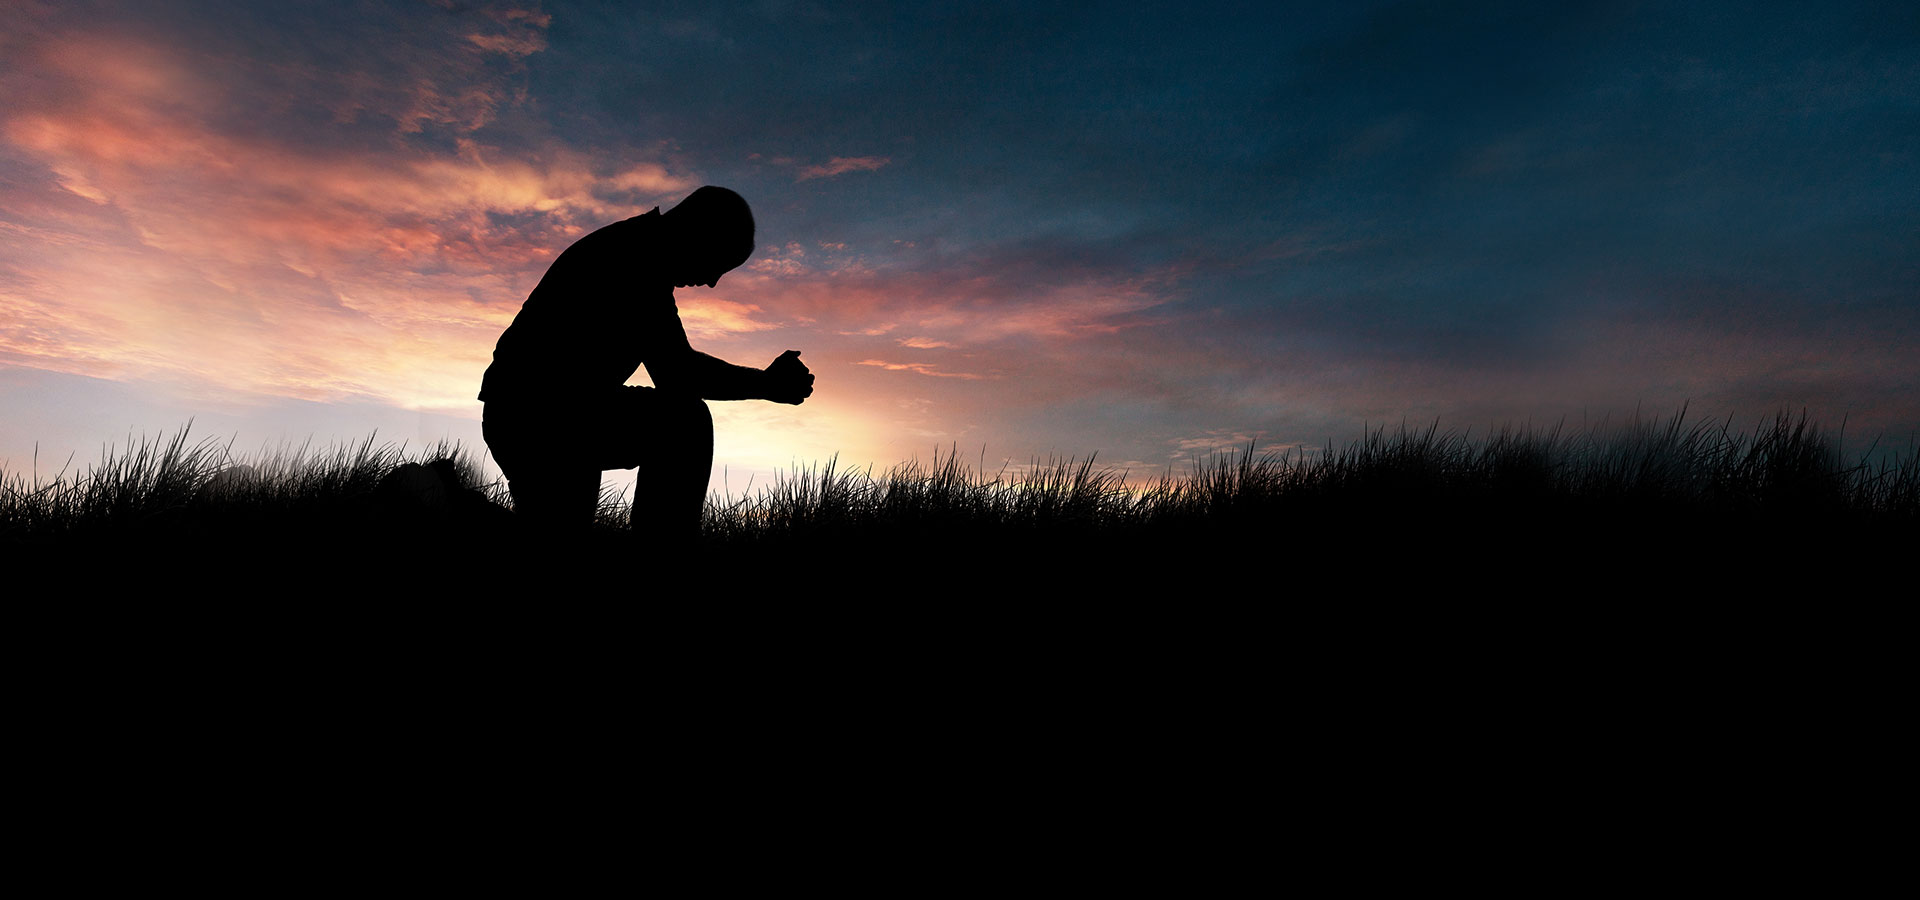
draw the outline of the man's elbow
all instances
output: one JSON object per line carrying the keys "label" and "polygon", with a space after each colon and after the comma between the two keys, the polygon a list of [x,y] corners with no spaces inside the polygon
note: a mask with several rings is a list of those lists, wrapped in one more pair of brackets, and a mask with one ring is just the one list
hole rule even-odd
{"label": "man's elbow", "polygon": [[699,397],[704,396],[700,381],[696,378],[688,376],[684,373],[674,373],[663,376],[655,375],[653,379],[655,388],[663,393]]}
{"label": "man's elbow", "polygon": [[656,389],[671,393],[697,393],[699,380],[695,360],[689,355],[675,355],[648,361],[647,371]]}

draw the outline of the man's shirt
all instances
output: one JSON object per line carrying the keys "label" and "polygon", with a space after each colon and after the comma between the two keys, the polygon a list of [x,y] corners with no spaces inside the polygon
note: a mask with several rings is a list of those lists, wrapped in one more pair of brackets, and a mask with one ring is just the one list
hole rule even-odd
{"label": "man's shirt", "polygon": [[682,331],[673,299],[671,279],[659,259],[661,216],[658,210],[605,226],[576,241],[555,260],[498,341],[479,394],[479,400],[537,399],[554,402],[623,385],[645,360],[647,348]]}

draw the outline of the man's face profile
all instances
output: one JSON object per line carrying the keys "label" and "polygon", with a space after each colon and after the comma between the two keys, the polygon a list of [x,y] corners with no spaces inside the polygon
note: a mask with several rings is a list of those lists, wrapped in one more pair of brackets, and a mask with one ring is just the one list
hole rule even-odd
{"label": "man's face profile", "polygon": [[694,227],[685,229],[676,234],[671,242],[673,261],[669,263],[672,283],[677,287],[707,286],[713,288],[724,274],[744,263],[744,258],[732,258],[731,254],[720,252],[720,248],[732,246],[740,241],[739,236],[723,229]]}
{"label": "man's face profile", "polygon": [[698,286],[715,287],[722,276],[738,266],[739,262],[715,260],[711,255],[695,253],[688,256],[681,262],[677,263],[672,278],[675,287],[687,287]]}

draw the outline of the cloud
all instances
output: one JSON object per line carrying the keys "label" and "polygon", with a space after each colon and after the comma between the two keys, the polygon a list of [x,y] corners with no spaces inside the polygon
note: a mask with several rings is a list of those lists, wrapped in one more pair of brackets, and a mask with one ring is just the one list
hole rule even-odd
{"label": "cloud", "polygon": [[[18,323],[0,348],[64,370],[131,378],[171,371],[304,399],[367,396],[410,405],[447,407],[467,403],[494,340],[551,259],[589,229],[683,194],[701,181],[663,159],[611,160],[553,142],[500,147],[484,123],[519,102],[509,84],[465,65],[457,53],[411,97],[353,92],[354,104],[319,102],[338,130],[384,109],[393,135],[441,128],[433,142],[384,140],[289,142],[270,132],[223,127],[207,110],[245,104],[243,97],[220,95],[245,79],[216,79],[187,92],[203,105],[180,107],[169,100],[192,75],[169,54],[149,49],[134,65],[100,75],[75,66],[66,102],[26,103],[0,124],[0,135],[47,168],[46,184],[71,199],[62,216],[97,216],[85,232],[116,235],[113,254],[68,255],[59,263],[29,263],[44,283],[12,297]],[[785,325],[855,339],[905,334],[887,345],[960,351],[1022,347],[1021,372],[1064,372],[1068,344],[1105,341],[1148,322],[1176,295],[1172,268],[1134,266],[1083,246],[1016,240],[959,254],[919,250],[923,236],[878,239],[881,255],[852,252],[850,243],[797,234],[727,278],[725,300],[698,294],[682,305],[682,320],[698,341],[730,339]],[[1004,376],[894,360],[863,347],[847,363],[958,385]],[[881,168],[888,159],[838,157],[803,171],[803,179]],[[88,284],[90,267],[116,270],[112,289]],[[32,241],[50,247],[62,231],[43,226]],[[224,311],[207,316],[205,299],[216,294]],[[471,46],[467,30],[448,39]]]}
{"label": "cloud", "polygon": [[468,34],[467,39],[482,50],[517,57],[524,57],[543,50],[547,47],[545,36],[537,33],[522,35],[494,35]]}
{"label": "cloud", "polygon": [[537,11],[518,9],[503,9],[488,11],[488,16],[508,32],[503,34],[470,33],[466,36],[468,41],[481,50],[519,58],[528,56],[546,49],[547,45],[544,31],[550,23],[551,17]]}
{"label": "cloud", "polygon": [[873,359],[858,361],[856,365],[879,367],[891,371],[905,371],[932,377],[951,378],[967,380],[979,380],[990,377],[971,373],[943,371],[931,365],[918,363],[899,363]]}
{"label": "cloud", "polygon": [[[7,86],[26,84],[0,113],[0,142],[24,167],[0,188],[0,204],[10,220],[0,260],[0,362],[99,377],[148,380],[193,379],[243,392],[317,400],[363,397],[414,407],[467,405],[494,340],[553,257],[584,232],[683,194],[701,181],[658,160],[612,159],[553,143],[516,151],[458,135],[434,150],[395,140],[436,122],[455,120],[454,134],[467,135],[513,93],[496,80],[454,66],[414,97],[464,98],[436,110],[394,111],[385,137],[340,119],[335,95],[266,99],[248,78],[197,68],[203,61],[157,45],[84,36],[43,41],[34,60],[38,82],[8,77]],[[226,119],[223,109],[275,107],[320,110],[326,140],[308,141]],[[767,328],[754,303],[713,301],[688,312],[688,328],[708,337]]]}
{"label": "cloud", "polygon": [[819,178],[836,176],[855,171],[875,171],[889,164],[890,157],[833,157],[826,164],[803,167],[796,178],[797,182]]}
{"label": "cloud", "polygon": [[504,8],[487,11],[489,16],[505,24],[510,24],[523,22],[536,28],[545,29],[551,24],[551,15],[535,10],[512,8]]}
{"label": "cloud", "polygon": [[1129,269],[1100,255],[1043,242],[1012,241],[957,255],[930,258],[891,250],[879,256],[849,252],[808,256],[798,244],[766,248],[768,255],[730,276],[733,297],[777,311],[791,320],[813,320],[829,332],[850,337],[875,337],[899,331],[899,337],[888,343],[919,349],[982,349],[1034,344],[1059,345],[1113,336],[1170,320],[1190,266],[1179,263]]}
{"label": "cloud", "polygon": [[749,264],[747,268],[751,271],[772,276],[798,276],[807,274],[810,270],[802,263],[791,259],[762,259]]}
{"label": "cloud", "polygon": [[851,330],[843,330],[835,333],[845,336],[878,336],[888,333],[896,327],[896,323],[885,323],[863,329]]}
{"label": "cloud", "polygon": [[1202,435],[1175,439],[1168,442],[1176,449],[1169,455],[1169,459],[1180,459],[1193,455],[1197,451],[1206,456],[1236,453],[1255,445],[1261,432],[1251,433],[1226,429],[1213,429]]}
{"label": "cloud", "polygon": [[764,322],[754,317],[763,311],[759,306],[707,297],[691,300],[682,300],[678,305],[683,324],[691,338],[712,339],[737,334],[775,329],[780,327],[779,323]]}

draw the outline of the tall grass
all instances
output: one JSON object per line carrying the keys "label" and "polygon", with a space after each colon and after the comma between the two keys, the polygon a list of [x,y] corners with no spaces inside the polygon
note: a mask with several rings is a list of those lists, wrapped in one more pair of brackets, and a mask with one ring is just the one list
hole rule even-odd
{"label": "tall grass", "polygon": [[453,442],[442,442],[408,454],[405,445],[377,444],[373,435],[357,443],[315,449],[309,444],[268,449],[252,456],[234,454],[231,443],[209,438],[189,443],[191,423],[173,436],[129,438],[124,449],[105,448],[99,463],[88,469],[72,470],[70,461],[52,474],[0,470],[0,538],[90,536],[130,531],[235,531],[256,525],[303,532],[355,523],[352,519],[376,516],[381,482],[404,463],[450,462],[462,485],[501,496],[503,487],[480,484],[472,458]]}
{"label": "tall grass", "polygon": [[1217,526],[1238,529],[1299,526],[1298,518],[1273,518],[1289,512],[1362,520],[1391,512],[1505,518],[1539,514],[1610,516],[1695,514],[1726,518],[1862,517],[1883,524],[1913,524],[1920,515],[1920,458],[1910,452],[1876,464],[1841,459],[1836,440],[1804,418],[1783,415],[1745,432],[1727,422],[1687,421],[1685,410],[1664,421],[1635,420],[1569,435],[1561,426],[1539,432],[1504,428],[1477,439],[1463,431],[1377,427],[1353,443],[1324,452],[1216,453],[1181,472],[1168,471],[1136,483],[1124,471],[1096,468],[1093,459],[1047,460],[1013,473],[970,469],[954,452],[896,466],[882,474],[841,468],[835,460],[782,477],[755,497],[709,503],[707,534],[724,541],[866,530],[876,535],[913,534],[915,529],[994,531],[1118,531]]}
{"label": "tall grass", "polygon": [[[1920,456],[1910,448],[1876,463],[1842,457],[1839,440],[1806,419],[1785,414],[1746,430],[1725,421],[1689,420],[1685,409],[1669,418],[1569,430],[1498,429],[1481,436],[1438,427],[1375,429],[1352,443],[1318,452],[1227,452],[1146,477],[1097,465],[1094,458],[1049,460],[993,472],[967,465],[952,450],[876,473],[830,460],[783,476],[750,497],[710,497],[703,530],[708,546],[800,544],[858,554],[863,546],[950,552],[973,543],[1017,553],[1055,541],[1168,540],[1191,535],[1253,542],[1316,536],[1325,542],[1443,542],[1482,530],[1546,534],[1690,527],[1705,522],[1742,528],[1804,526],[1910,530],[1920,522]],[[170,438],[132,440],[90,469],[40,473],[0,472],[0,539],[33,539],[116,534],[297,534],[306,540],[350,542],[369,529],[402,527],[428,533],[448,526],[448,519],[396,519],[392,505],[377,503],[381,482],[406,462],[444,460],[492,513],[511,506],[503,483],[480,483],[470,456],[446,442],[414,452],[373,440],[317,450],[304,445],[243,457],[216,439],[190,443],[185,429]],[[603,531],[625,528],[629,510],[609,496],[600,509]],[[479,530],[463,526],[462,540],[485,540],[510,517],[495,516]]]}

